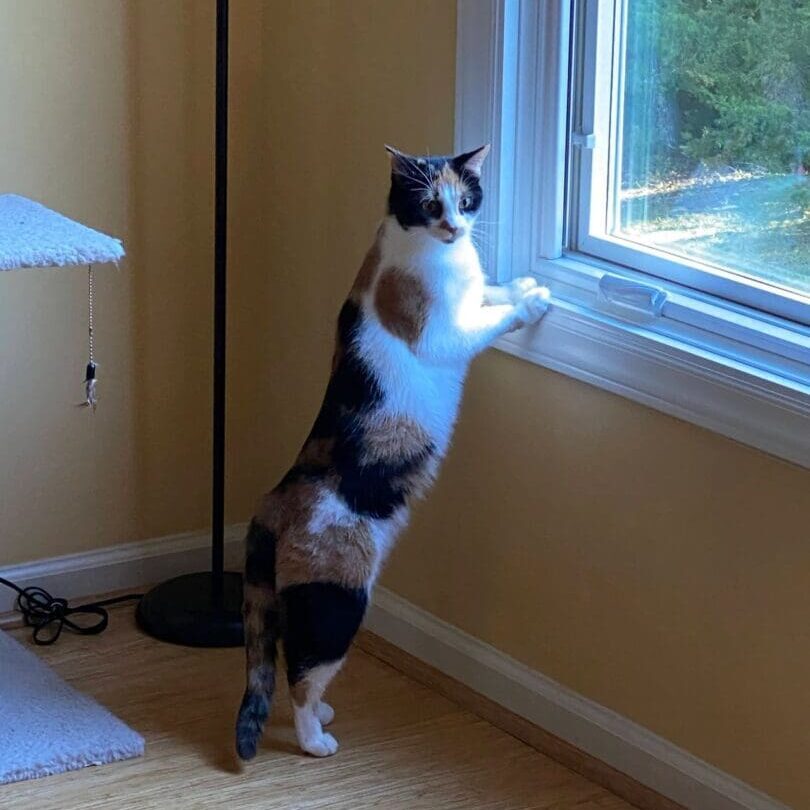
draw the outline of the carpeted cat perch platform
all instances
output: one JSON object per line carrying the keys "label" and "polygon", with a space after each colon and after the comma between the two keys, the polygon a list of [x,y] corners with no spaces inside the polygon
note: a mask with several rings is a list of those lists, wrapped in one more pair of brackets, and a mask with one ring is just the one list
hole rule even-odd
{"label": "carpeted cat perch platform", "polygon": [[55,212],[36,202],[14,194],[1,194],[0,199],[0,271],[34,267],[61,267],[71,265],[88,265],[118,261],[125,255],[121,241],[96,231]]}
{"label": "carpeted cat perch platform", "polygon": [[[34,654],[0,630],[0,785],[143,755],[144,741],[139,735],[91,699],[82,695],[66,683]],[[81,265],[88,267],[88,304],[89,358],[85,380],[87,404],[95,407],[95,364],[93,356],[93,264],[119,261],[125,255],[121,242],[69,219],[35,202],[16,195],[0,195],[0,272],[30,267],[58,267]],[[12,806],[7,795],[0,795],[0,807]]]}
{"label": "carpeted cat perch platform", "polygon": [[[143,738],[94,701],[73,689],[35,655],[8,635],[0,631],[0,785],[140,756],[145,751]],[[0,806],[7,806],[0,795]]]}

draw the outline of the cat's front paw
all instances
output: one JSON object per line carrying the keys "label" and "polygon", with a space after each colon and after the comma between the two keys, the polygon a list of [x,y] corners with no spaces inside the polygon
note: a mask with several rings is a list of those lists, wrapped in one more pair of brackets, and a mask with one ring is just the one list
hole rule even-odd
{"label": "cat's front paw", "polygon": [[537,287],[537,281],[531,277],[521,277],[511,281],[508,285],[509,294],[511,303],[518,304],[526,294]]}
{"label": "cat's front paw", "polygon": [[524,326],[530,324],[536,323],[546,312],[548,308],[550,300],[550,291],[545,287],[535,287],[525,293],[516,307],[517,316]]}

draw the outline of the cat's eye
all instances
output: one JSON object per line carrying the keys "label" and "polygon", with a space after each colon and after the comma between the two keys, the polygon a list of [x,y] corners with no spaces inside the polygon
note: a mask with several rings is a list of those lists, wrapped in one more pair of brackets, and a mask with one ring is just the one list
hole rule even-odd
{"label": "cat's eye", "polygon": [[422,208],[433,217],[437,217],[440,216],[442,209],[441,203],[435,199],[422,201]]}
{"label": "cat's eye", "polygon": [[459,207],[461,211],[466,211],[470,209],[472,205],[472,198],[470,195],[466,195],[461,198],[460,202]]}

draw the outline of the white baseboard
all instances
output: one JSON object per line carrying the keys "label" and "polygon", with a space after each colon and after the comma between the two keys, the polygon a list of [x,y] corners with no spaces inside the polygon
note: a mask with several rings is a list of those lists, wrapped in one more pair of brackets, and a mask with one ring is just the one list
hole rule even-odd
{"label": "white baseboard", "polygon": [[[787,810],[791,809],[697,758],[633,722],[581,696],[381,587],[377,589],[365,625],[379,636],[518,715],[691,810]],[[181,574],[206,569],[210,563],[210,535],[206,532],[182,534],[0,568],[0,575],[24,587],[38,584],[54,595],[70,599],[125,589],[137,589]],[[240,568],[245,524],[227,527],[225,557],[228,568]],[[0,588],[0,614],[13,609],[14,594],[6,588]]]}
{"label": "white baseboard", "polygon": [[[136,590],[181,574],[206,569],[210,566],[210,534],[206,532],[190,532],[139,542],[128,543],[93,551],[62,556],[0,568],[0,575],[22,587],[37,586],[44,588],[54,596],[69,599],[127,589]],[[225,566],[241,568],[242,544],[246,528],[245,523],[227,527],[225,537]],[[16,595],[9,589],[0,587],[0,614],[13,610]]]}
{"label": "white baseboard", "polygon": [[705,762],[622,716],[574,692],[383,588],[377,588],[366,622],[368,629],[400,648],[502,706],[690,810],[790,810],[786,806]]}

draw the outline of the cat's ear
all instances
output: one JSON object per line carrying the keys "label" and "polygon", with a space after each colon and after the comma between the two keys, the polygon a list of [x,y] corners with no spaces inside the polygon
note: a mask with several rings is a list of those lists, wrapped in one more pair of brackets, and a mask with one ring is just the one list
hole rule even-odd
{"label": "cat's ear", "polygon": [[411,156],[406,154],[395,148],[386,144],[384,147],[391,159],[391,163],[392,173],[409,175],[408,167],[414,163],[416,159]]}
{"label": "cat's ear", "polygon": [[459,155],[452,160],[454,164],[459,170],[463,170],[480,179],[483,163],[490,151],[490,145],[487,144],[474,150]]}

